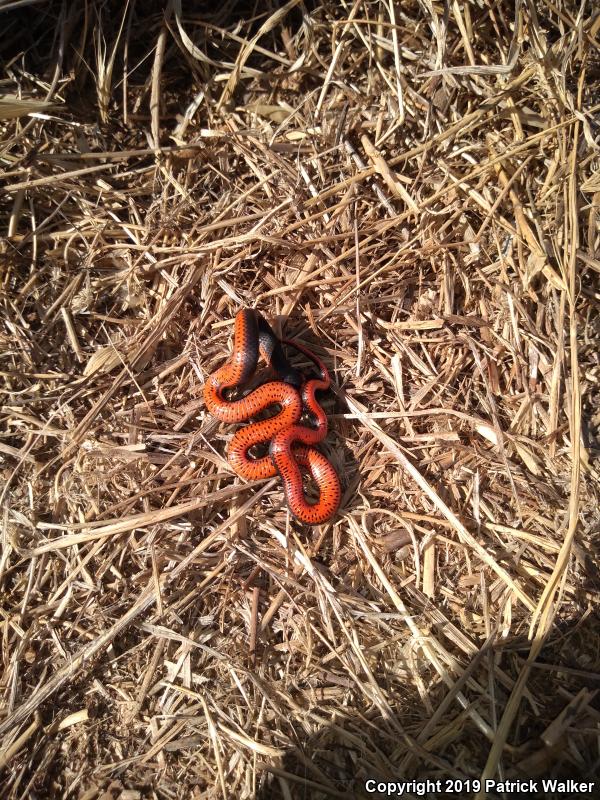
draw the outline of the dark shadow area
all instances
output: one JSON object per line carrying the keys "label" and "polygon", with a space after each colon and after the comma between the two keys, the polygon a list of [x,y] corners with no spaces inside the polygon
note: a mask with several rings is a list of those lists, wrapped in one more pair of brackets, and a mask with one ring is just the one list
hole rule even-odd
{"label": "dark shadow area", "polygon": [[[262,762],[263,775],[256,796],[257,800],[322,800],[333,797],[363,798],[418,797],[435,800],[447,797],[473,798],[492,743],[483,734],[478,737],[471,721],[455,700],[450,703],[448,711],[423,738],[422,702],[417,696],[388,697],[398,724],[386,720],[371,709],[353,707],[351,690],[343,713],[330,725],[314,721],[322,713],[318,695],[328,690],[314,688],[312,708],[307,709],[307,725],[313,732],[297,728],[297,746],[288,749],[282,759],[269,764]],[[531,671],[521,706],[535,702],[537,723],[522,724],[518,713],[513,723],[502,761],[502,780],[496,776],[488,786],[488,798],[495,800],[510,798],[557,800],[600,796],[600,761],[595,744],[600,717],[600,661],[596,646],[600,631],[600,615],[591,612],[583,619],[558,622]],[[530,644],[515,639],[492,647],[477,656],[479,665],[470,676],[481,686],[489,686],[490,665],[494,665],[497,721],[501,716],[509,698],[509,688],[498,681],[499,670],[512,685],[525,663]],[[491,724],[487,701],[467,688],[462,690],[487,723]],[[429,690],[429,699],[436,709],[448,692],[437,680]],[[385,674],[376,675],[380,686],[386,685]]]}

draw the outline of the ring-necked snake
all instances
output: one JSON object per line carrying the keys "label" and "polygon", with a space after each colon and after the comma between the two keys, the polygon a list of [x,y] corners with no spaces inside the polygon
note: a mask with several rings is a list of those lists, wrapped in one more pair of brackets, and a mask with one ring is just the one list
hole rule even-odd
{"label": "ring-necked snake", "polygon": [[[247,479],[254,480],[281,475],[288,508],[298,520],[306,524],[320,524],[331,518],[337,510],[341,496],[340,482],[333,466],[315,447],[327,435],[327,418],[315,395],[316,391],[325,390],[330,386],[329,374],[324,364],[313,354],[295,341],[281,340],[308,357],[318,369],[320,377],[305,376],[287,362],[280,342],[264,318],[253,309],[242,309],[236,314],[233,352],[229,360],[205,380],[204,395],[207,411],[220,420],[229,423],[246,422],[273,406],[278,407],[278,412],[268,418],[253,422],[235,433],[228,448],[228,461],[237,474]],[[231,390],[243,390],[256,372],[259,354],[280,378],[263,384],[238,399],[229,399],[225,394]],[[301,467],[309,472],[319,491],[319,501],[310,504],[304,494]],[[269,454],[255,459],[249,452],[254,446],[269,443]],[[305,411],[312,417],[313,427],[300,423]]]}

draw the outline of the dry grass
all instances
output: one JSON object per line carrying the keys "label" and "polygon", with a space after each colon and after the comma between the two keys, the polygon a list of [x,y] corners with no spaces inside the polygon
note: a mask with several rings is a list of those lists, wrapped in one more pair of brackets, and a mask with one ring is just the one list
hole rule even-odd
{"label": "dry grass", "polygon": [[[600,18],[589,3],[362,2],[197,4],[96,0],[86,3],[0,1],[0,92],[1,427],[2,779],[5,798],[366,797],[365,779],[599,776],[598,537],[600,182],[598,140]],[[326,359],[336,382],[326,451],[343,476],[344,500],[334,523],[309,531],[290,522],[277,481],[248,486],[232,475],[222,455],[230,431],[204,414],[201,383],[228,352],[232,318],[241,305],[255,306]]]}

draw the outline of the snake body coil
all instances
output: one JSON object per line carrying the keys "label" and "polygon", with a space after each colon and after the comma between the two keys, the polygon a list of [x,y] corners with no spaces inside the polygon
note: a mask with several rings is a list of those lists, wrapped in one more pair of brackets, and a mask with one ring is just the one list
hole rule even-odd
{"label": "snake body coil", "polygon": [[[317,366],[321,376],[306,378],[286,361],[281,344],[268,324],[259,313],[251,309],[243,309],[236,314],[233,352],[228,361],[207,379],[204,389],[204,397],[207,410],[218,419],[227,423],[245,422],[274,406],[279,410],[267,419],[253,422],[236,432],[228,447],[228,461],[236,473],[246,479],[255,480],[281,475],[288,508],[298,520],[306,524],[319,524],[331,518],[339,506],[341,491],[338,477],[332,465],[314,446],[327,435],[327,417],[316,399],[315,391],[329,389],[330,379],[325,365],[304,347],[293,341],[284,340],[285,344],[303,353]],[[241,390],[248,384],[256,371],[259,353],[281,379],[262,384],[239,399],[231,400],[225,394],[230,390]],[[319,501],[310,504],[304,495],[301,467],[310,473],[319,491]],[[250,448],[269,443],[269,455],[257,458],[251,457]],[[304,412],[309,412],[314,421],[314,428],[299,423]]]}

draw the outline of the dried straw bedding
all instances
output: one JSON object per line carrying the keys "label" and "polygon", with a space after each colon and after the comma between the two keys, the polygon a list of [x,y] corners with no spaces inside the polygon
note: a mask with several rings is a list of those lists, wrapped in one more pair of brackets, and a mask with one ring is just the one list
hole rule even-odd
{"label": "dried straw bedding", "polygon": [[[598,139],[600,18],[589,3],[369,2],[181,4],[11,0],[0,3],[0,263],[2,704],[0,722],[3,797],[368,797],[367,781],[456,780],[460,796],[500,796],[476,781],[569,778],[593,781],[599,772],[598,637],[598,273],[600,269]],[[323,400],[331,425],[323,450],[342,476],[341,511],[329,524],[309,530],[290,520],[277,479],[251,485],[234,477],[223,456],[231,430],[204,413],[202,382],[229,353],[232,320],[240,306],[258,307],[288,337],[296,337],[326,362],[335,385]]]}

